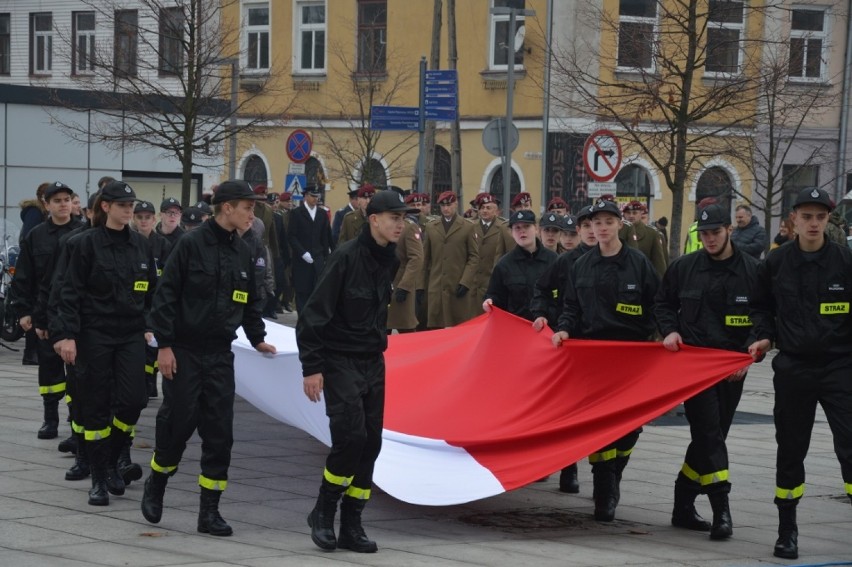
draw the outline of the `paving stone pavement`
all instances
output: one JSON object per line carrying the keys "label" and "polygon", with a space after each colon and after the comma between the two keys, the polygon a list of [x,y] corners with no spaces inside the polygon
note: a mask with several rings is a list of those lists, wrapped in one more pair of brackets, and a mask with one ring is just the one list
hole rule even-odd
{"label": "paving stone pavement", "polygon": [[[12,566],[245,567],[374,565],[381,566],[659,566],[744,567],[762,565],[852,565],[852,507],[846,498],[827,423],[820,409],[807,462],[807,492],[799,507],[800,559],[788,562],[771,556],[778,520],[773,502],[775,445],[772,421],[772,385],[769,361],[754,366],[748,377],[738,416],[729,438],[734,538],[720,542],[710,541],[707,535],[670,527],[673,484],[690,435],[684,417],[672,414],[646,426],[625,472],[616,521],[608,525],[592,521],[591,476],[588,463],[580,463],[580,494],[568,495],[557,492],[557,474],[544,482],[488,499],[457,506],[428,507],[405,504],[377,490],[364,515],[366,532],[380,544],[378,554],[362,555],[346,551],[322,552],[312,544],[305,518],[313,504],[327,449],[304,433],[273,420],[238,397],[235,410],[235,442],[228,490],[223,494],[221,511],[236,532],[229,539],[196,533],[200,439],[192,438],[178,473],[168,485],[164,517],[159,525],[148,524],[140,514],[141,482],[134,482],[121,497],[112,496],[109,507],[87,506],[88,481],[67,482],[63,476],[73,459],[56,451],[57,440],[38,440],[35,433],[41,422],[41,403],[37,393],[36,367],[20,365],[21,352],[0,349],[0,566]],[[131,457],[148,471],[153,444],[155,412],[161,400],[153,399],[142,415]],[[712,516],[708,501],[701,496],[697,508],[707,518]],[[293,315],[279,316],[279,322],[293,325]],[[63,422],[59,438],[67,436],[70,428]],[[10,346],[22,349],[22,340]]]}

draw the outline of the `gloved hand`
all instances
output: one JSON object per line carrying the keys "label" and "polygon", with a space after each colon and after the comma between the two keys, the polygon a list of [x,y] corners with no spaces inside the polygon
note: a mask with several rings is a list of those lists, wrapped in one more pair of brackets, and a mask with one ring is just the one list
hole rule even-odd
{"label": "gloved hand", "polygon": [[301,257],[305,262],[309,264],[313,264],[314,262],[313,258],[309,252],[305,252]]}
{"label": "gloved hand", "polygon": [[397,303],[404,303],[406,300],[409,292],[403,289],[397,289],[395,292],[395,299]]}
{"label": "gloved hand", "polygon": [[461,284],[459,284],[456,290],[455,294],[457,298],[461,298],[463,297],[468,293],[469,289],[465,286]]}

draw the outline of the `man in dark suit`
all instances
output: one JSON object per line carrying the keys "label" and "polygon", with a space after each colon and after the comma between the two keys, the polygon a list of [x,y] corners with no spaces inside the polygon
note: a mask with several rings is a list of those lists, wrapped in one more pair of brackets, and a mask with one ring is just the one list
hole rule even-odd
{"label": "man in dark suit", "polygon": [[357,201],[358,189],[348,191],[349,203],[345,206],[337,211],[336,212],[332,224],[332,242],[337,243],[345,215],[352,211],[357,210]]}
{"label": "man in dark suit", "polygon": [[322,190],[320,186],[310,185],[305,189],[303,205],[291,210],[288,237],[292,252],[292,269],[293,283],[295,290],[297,312],[301,310],[314,288],[318,277],[322,272],[325,261],[333,247],[331,237],[330,223],[326,211],[317,205]]}

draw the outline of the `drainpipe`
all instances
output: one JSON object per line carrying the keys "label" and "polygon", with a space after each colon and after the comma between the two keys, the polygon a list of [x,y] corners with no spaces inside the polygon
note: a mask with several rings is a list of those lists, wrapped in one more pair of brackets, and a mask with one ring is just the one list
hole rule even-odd
{"label": "drainpipe", "polygon": [[550,105],[550,79],[551,73],[552,43],[553,12],[554,4],[553,0],[548,0],[546,22],[546,53],[544,73],[544,97],[542,131],[542,146],[541,188],[542,208],[543,211],[549,197],[547,193],[548,182],[547,181],[547,158],[549,127]]}
{"label": "drainpipe", "polygon": [[846,45],[844,62],[841,111],[839,129],[839,142],[835,184],[835,202],[839,203],[844,195],[846,172],[846,159],[848,132],[850,89],[852,85],[852,72],[849,71],[852,64],[852,0],[848,0],[847,15]]}

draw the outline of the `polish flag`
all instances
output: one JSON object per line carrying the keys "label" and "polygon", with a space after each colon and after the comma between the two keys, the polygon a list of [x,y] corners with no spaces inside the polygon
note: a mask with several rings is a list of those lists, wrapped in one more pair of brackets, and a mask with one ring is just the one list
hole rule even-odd
{"label": "polish flag", "polygon": [[[747,354],[685,346],[675,354],[654,343],[569,340],[557,349],[551,345],[551,331],[533,332],[530,322],[496,309],[450,329],[392,336],[386,354],[386,403],[382,450],[374,474],[375,483],[392,496],[410,503],[430,505],[458,504],[499,494],[525,485],[580,460],[752,362]],[[294,329],[267,322],[267,342],[276,345],[280,354],[266,358],[252,349],[243,335],[235,342],[237,393],[264,412],[331,445],[324,405],[311,403],[303,393]]]}

